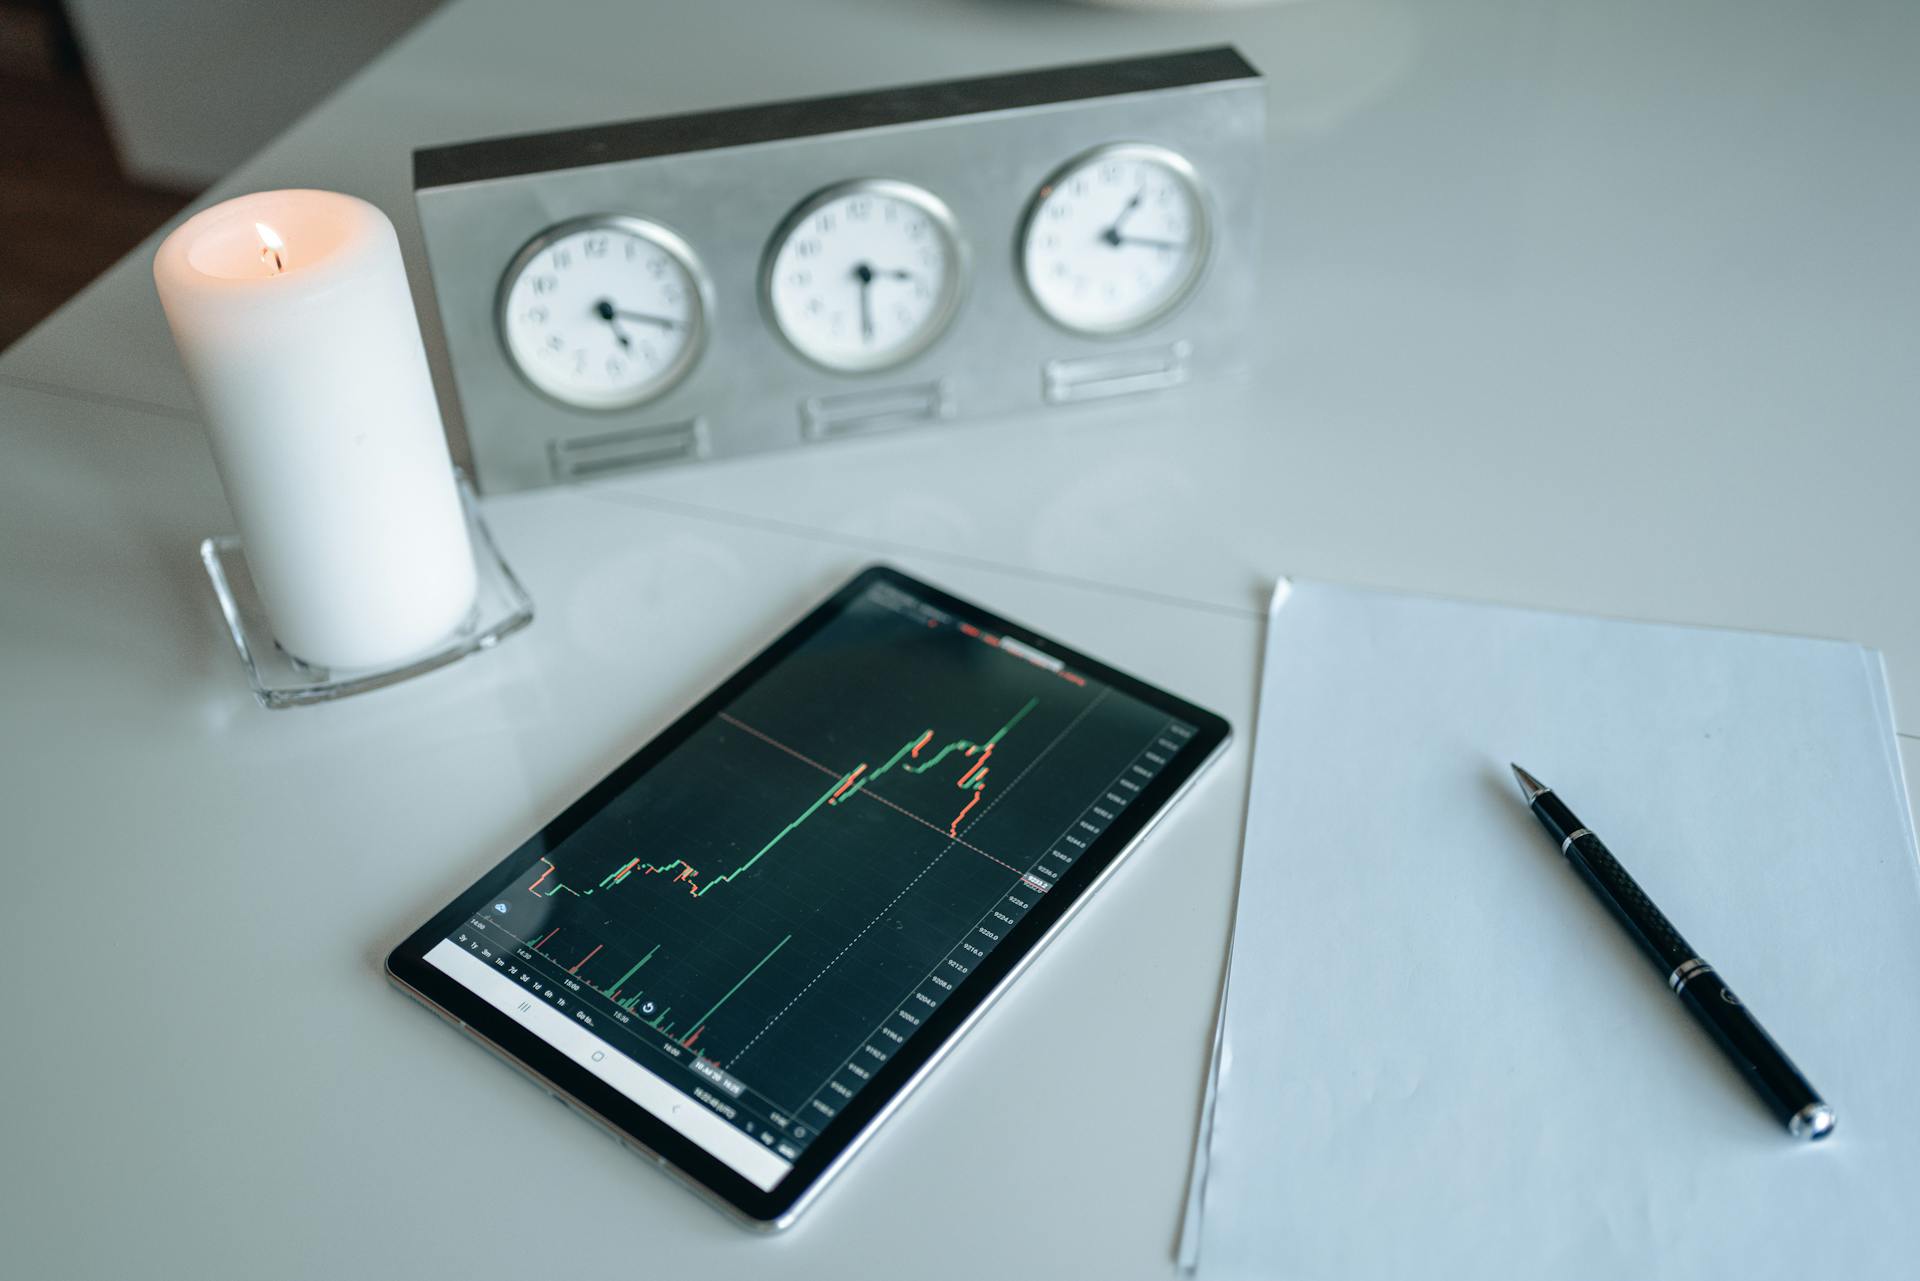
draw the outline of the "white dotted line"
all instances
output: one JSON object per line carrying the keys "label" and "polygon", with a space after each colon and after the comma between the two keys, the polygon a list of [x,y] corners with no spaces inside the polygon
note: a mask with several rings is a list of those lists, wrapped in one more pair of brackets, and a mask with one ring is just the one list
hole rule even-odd
{"label": "white dotted line", "polygon": [[[895,897],[820,971],[738,1051],[724,1064],[729,1070],[813,986],[881,919],[957,844],[966,845],[965,841],[954,837]],[[1102,689],[1099,695],[1093,700],[1003,789],[999,792],[975,821],[969,825],[969,830],[1008,794],[1015,790],[1033,768],[1077,727],[1079,723],[1112,693],[1110,689]]]}
{"label": "white dotted line", "polygon": [[[1027,768],[1022,770],[1020,774],[1015,777],[1012,783],[1007,786],[994,801],[989,804],[989,809],[1002,797],[1014,790],[1023,780],[1026,776],[1028,771],[1043,757],[1047,754],[1070,734],[1073,729],[1078,725],[1080,721],[1105,699],[1111,693],[1111,689],[1102,689],[1099,695],[1072,720],[1042,751],[1039,755],[1037,755]],[[833,1079],[831,1075],[822,1084],[815,1089],[802,1104],[801,1107],[803,1108],[816,1099],[820,1093]],[[875,1025],[875,1029],[867,1033],[863,1040],[869,1040],[880,1027],[884,1027],[887,1021],[893,1016],[891,1011],[879,1024]],[[1060,835],[1063,836],[1072,830],[1073,824],[1079,820],[1087,812],[1083,809],[1074,819],[1070,820],[1067,827]],[[1139,757],[1138,753],[1129,762],[1127,766],[1122,769],[1120,777],[1123,777],[1127,770],[1131,768],[1133,764],[1138,762]],[[982,916],[978,922],[976,922],[975,928],[984,923],[995,909],[990,907],[987,914]],[[1046,854],[1044,852],[1034,860],[1033,866],[1038,866],[1041,860],[1045,858]],[[1054,840],[1047,842],[1045,848],[1050,851],[1053,848],[1054,842],[1060,838],[1056,837]],[[946,957],[950,958],[953,951],[960,945],[956,943],[954,948],[949,948]],[[912,988],[918,988],[924,980],[924,978],[914,984]],[[1030,883],[1025,881],[1025,875],[1022,875],[1022,883]],[[936,973],[939,967],[936,963],[935,971]],[[1148,746],[1150,746],[1152,741],[1150,737]],[[800,1109],[790,1109],[790,1111],[797,1111]],[[1156,735],[1162,731],[1156,730]],[[1111,787],[1111,782],[1106,786]],[[837,1075],[838,1069],[833,1074]],[[909,993],[913,990],[909,988]],[[982,818],[985,812],[983,810]]]}
{"label": "white dotted line", "polygon": [[951,844],[944,848],[846,945],[801,989],[739,1050],[724,1065],[730,1069],[801,998],[880,920],[953,848]]}

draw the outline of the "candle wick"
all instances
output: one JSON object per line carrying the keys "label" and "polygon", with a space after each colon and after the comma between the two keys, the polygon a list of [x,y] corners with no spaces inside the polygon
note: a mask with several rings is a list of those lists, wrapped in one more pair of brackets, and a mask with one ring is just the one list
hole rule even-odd
{"label": "candle wick", "polygon": [[285,267],[283,255],[284,242],[273,228],[262,222],[256,222],[254,226],[261,242],[261,259],[263,263],[271,263],[274,274],[284,273]]}

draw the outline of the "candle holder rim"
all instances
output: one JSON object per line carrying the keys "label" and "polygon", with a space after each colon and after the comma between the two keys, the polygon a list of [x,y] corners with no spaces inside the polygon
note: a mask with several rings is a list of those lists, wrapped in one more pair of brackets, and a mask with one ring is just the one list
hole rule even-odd
{"label": "candle holder rim", "polygon": [[279,647],[252,584],[240,538],[233,534],[209,536],[200,542],[200,555],[235,652],[247,676],[255,700],[264,708],[276,710],[333,701],[395,685],[440,669],[495,646],[533,621],[534,603],[502,555],[479,510],[478,501],[463,471],[452,469],[475,555],[478,589],[473,614],[442,644],[379,667],[333,670],[305,663]]}

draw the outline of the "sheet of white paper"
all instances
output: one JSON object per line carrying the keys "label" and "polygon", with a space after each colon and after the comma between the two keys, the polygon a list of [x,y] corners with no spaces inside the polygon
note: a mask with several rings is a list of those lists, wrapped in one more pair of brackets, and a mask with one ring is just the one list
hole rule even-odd
{"label": "sheet of white paper", "polygon": [[1914,830],[1911,798],[1906,792],[1905,774],[1893,711],[1892,698],[1886,676],[1884,658],[1878,651],[1862,649],[1861,654],[1867,668],[1867,679],[1874,689],[1878,714],[1884,727],[1889,767],[1893,777],[1892,786],[1900,801],[1904,817],[1904,826],[1911,834]]}
{"label": "sheet of white paper", "polygon": [[[1920,874],[1879,658],[1846,643],[1586,619],[1297,582],[1271,621],[1227,1002],[1200,1213],[1198,1273],[1205,1278],[1616,1277],[1913,1277],[1920,1265]],[[1509,760],[1545,779],[1596,831],[1838,1109],[1835,1136],[1811,1146],[1787,1138],[1554,849],[1517,797]]]}
{"label": "sheet of white paper", "polygon": [[1176,1257],[1178,1265],[1183,1271],[1192,1272],[1197,1266],[1201,1244],[1200,1229],[1204,1205],[1204,1193],[1217,1089],[1221,1042],[1225,1024],[1226,1003],[1231,981],[1230,961],[1227,976],[1223,982],[1193,1156],[1191,1160],[1188,1193],[1184,1209]]}

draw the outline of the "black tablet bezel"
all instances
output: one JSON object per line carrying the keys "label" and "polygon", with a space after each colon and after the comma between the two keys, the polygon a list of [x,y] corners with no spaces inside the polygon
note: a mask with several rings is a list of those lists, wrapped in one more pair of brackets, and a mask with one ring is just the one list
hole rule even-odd
{"label": "black tablet bezel", "polygon": [[[1227,720],[889,566],[873,565],[858,574],[589,790],[396,947],[386,960],[389,977],[605,1124],[758,1226],[781,1226],[796,1205],[964,1026],[1178,792],[1231,737]],[[1018,641],[1195,728],[1192,741],[1157,774],[1034,906],[810,1144],[781,1181],[766,1192],[424,959],[427,952],[511,883],[529,859],[551,850],[877,583],[888,583],[968,622]]]}

